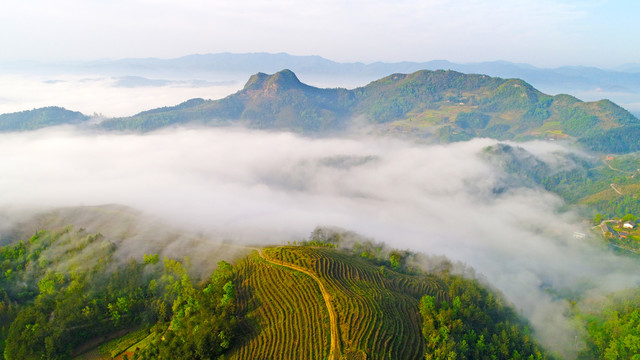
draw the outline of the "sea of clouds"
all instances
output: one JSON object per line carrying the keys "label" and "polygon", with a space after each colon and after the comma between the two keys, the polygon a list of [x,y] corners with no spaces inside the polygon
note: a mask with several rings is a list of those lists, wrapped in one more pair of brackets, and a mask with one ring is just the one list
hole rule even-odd
{"label": "sea of clouds", "polygon": [[[471,266],[506,296],[531,323],[542,343],[569,356],[580,346],[579,331],[571,322],[568,302],[558,294],[579,294],[578,300],[640,284],[639,266],[633,261],[613,254],[595,237],[575,238],[574,232],[590,234],[589,226],[574,212],[561,211],[562,199],[539,188],[522,186],[504,186],[509,175],[486,156],[485,148],[496,144],[497,140],[481,139],[446,145],[426,145],[404,140],[377,137],[311,138],[284,132],[270,132],[233,128],[176,128],[145,134],[97,133],[62,127],[31,132],[0,134],[0,209],[42,210],[63,207],[121,204],[137,209],[163,222],[205,234],[215,233],[236,244],[274,244],[304,238],[317,226],[337,226],[380,241],[392,247],[445,256]],[[517,145],[552,165],[569,151],[558,144],[537,142]]]}

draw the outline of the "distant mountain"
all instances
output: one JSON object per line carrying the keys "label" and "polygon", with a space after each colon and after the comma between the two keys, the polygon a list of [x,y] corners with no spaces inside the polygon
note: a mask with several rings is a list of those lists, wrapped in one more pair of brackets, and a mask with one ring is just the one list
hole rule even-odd
{"label": "distant mountain", "polygon": [[299,56],[282,53],[218,53],[214,54],[196,54],[170,59],[147,58],[111,59],[83,62],[40,63],[31,61],[9,62],[0,62],[3,73],[18,73],[37,74],[50,77],[73,74],[80,76],[104,76],[119,79],[117,86],[164,86],[176,84],[200,86],[204,84],[223,83],[238,85],[249,76],[258,72],[274,73],[282,69],[290,69],[306,82],[330,87],[337,86],[351,88],[365,84],[393,73],[411,73],[421,70],[450,70],[466,73],[483,74],[496,77],[521,79],[547,94],[571,94],[583,100],[592,101],[607,98],[635,113],[640,113],[640,68],[638,64],[625,64],[612,69],[578,66],[567,66],[556,68],[540,68],[528,64],[499,61],[468,63],[456,63],[445,60],[437,60],[422,62],[378,62],[372,63],[352,62],[344,63],[332,61],[319,56]]}
{"label": "distant mountain", "polygon": [[298,74],[313,75],[368,77],[378,78],[391,73],[410,73],[422,70],[452,70],[467,73],[475,73],[508,78],[520,78],[537,86],[578,86],[585,89],[625,89],[640,92],[640,64],[625,64],[614,71],[600,69],[592,67],[568,66],[552,69],[540,68],[527,64],[497,61],[461,64],[443,60],[436,60],[424,62],[397,62],[393,63],[377,62],[367,64],[359,62],[343,63],[332,61],[319,56],[297,56],[284,53],[249,53],[245,54],[219,53],[217,54],[191,55],[173,59],[135,59],[107,60],[85,63],[81,66],[93,70],[128,69],[132,71],[166,71],[177,70],[189,73],[196,71],[203,72],[220,72],[254,73],[258,71],[272,73],[285,68],[290,69]]}
{"label": "distant mountain", "polygon": [[0,115],[0,131],[4,132],[13,131],[19,131],[34,130],[40,128],[57,125],[66,124],[75,124],[83,122],[90,118],[79,112],[67,110],[60,107],[45,107],[31,110]]}
{"label": "distant mountain", "polygon": [[460,64],[442,60],[436,60],[425,62],[398,62],[392,63],[378,62],[367,64],[359,62],[349,63],[341,63],[332,61],[319,56],[296,56],[283,53],[274,54],[264,53],[234,54],[230,52],[217,54],[191,55],[173,59],[126,59],[111,61],[101,61],[82,64],[86,69],[112,71],[116,69],[132,72],[145,71],[161,73],[177,71],[184,73],[226,73],[231,72],[249,74],[259,71],[273,73],[285,68],[303,76],[316,77],[320,76],[365,78],[371,80],[393,73],[411,73],[421,70],[452,70],[465,73],[474,73],[507,78],[517,78],[522,79],[536,86],[563,92],[578,90],[621,92],[640,92],[640,64],[627,64],[613,71],[600,69],[592,67],[568,66],[552,69],[540,68],[525,64],[500,61]]}
{"label": "distant mountain", "polygon": [[241,91],[219,100],[193,99],[176,106],[150,110],[131,117],[106,120],[101,125],[104,129],[146,131],[166,126],[193,122],[210,125],[242,124],[253,128],[289,130],[304,133],[324,133],[345,130],[351,125],[353,119],[361,119],[383,133],[396,132],[437,138],[442,141],[456,141],[479,137],[522,140],[537,138],[546,139],[576,139],[591,149],[607,152],[624,152],[640,150],[640,121],[627,111],[608,100],[593,102],[583,102],[569,95],[548,96],[522,80],[497,78],[484,75],[464,74],[453,71],[420,71],[410,74],[394,74],[355,89],[321,89],[301,83],[292,71],[284,70],[271,75],[259,73],[252,76]]}
{"label": "distant mountain", "polygon": [[636,73],[640,73],[640,63],[627,63],[629,64],[624,64],[615,68],[615,70],[625,72]]}
{"label": "distant mountain", "polygon": [[422,70],[452,70],[465,73],[474,73],[507,78],[519,78],[524,80],[538,88],[543,88],[553,92],[598,91],[640,93],[640,64],[626,64],[611,70],[605,70],[592,67],[568,66],[557,68],[540,68],[527,64],[497,61],[461,64],[443,60],[436,60],[424,62],[378,62],[366,64],[360,62],[342,63],[329,60],[319,56],[297,56],[284,53],[248,53],[242,54],[226,53],[196,54],[172,59],[140,58],[52,64],[32,62],[2,63],[3,70],[12,71],[49,71],[71,73],[94,74],[98,73],[119,76],[133,76],[151,77],[165,76],[173,79],[188,76],[204,77],[208,74],[223,74],[234,73],[245,76],[261,71],[271,73],[287,68],[304,77],[357,78],[372,80],[394,73],[410,73]]}

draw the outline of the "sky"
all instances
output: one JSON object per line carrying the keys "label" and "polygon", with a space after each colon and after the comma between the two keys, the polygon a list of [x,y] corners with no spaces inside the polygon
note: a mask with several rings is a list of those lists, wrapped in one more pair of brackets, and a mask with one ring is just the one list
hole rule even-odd
{"label": "sky", "polygon": [[195,53],[246,52],[285,52],[295,55],[319,55],[339,62],[418,61],[444,59],[456,62],[471,62],[501,60],[526,63],[546,67],[573,65],[607,67],[640,62],[640,42],[636,21],[640,13],[640,2],[629,0],[396,0],[310,0],[306,1],[278,0],[222,0],[218,1],[190,0],[5,0],[0,13],[0,61],[62,61],[146,57],[173,58]]}

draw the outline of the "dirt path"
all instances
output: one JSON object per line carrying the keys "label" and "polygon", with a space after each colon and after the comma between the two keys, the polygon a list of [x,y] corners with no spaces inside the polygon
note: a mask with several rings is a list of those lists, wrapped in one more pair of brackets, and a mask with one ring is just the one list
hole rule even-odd
{"label": "dirt path", "polygon": [[611,188],[617,193],[620,195],[624,195],[623,193],[616,188],[615,184],[610,184]]}
{"label": "dirt path", "polygon": [[283,266],[303,273],[315,280],[319,287],[325,302],[329,314],[331,334],[331,344],[329,356],[329,360],[337,360],[339,357],[339,350],[338,346],[339,342],[337,320],[337,316],[331,302],[331,297],[321,281],[314,273],[300,266],[277,260],[274,260],[268,257],[264,254],[263,249],[256,249],[261,257],[266,261],[273,264]]}

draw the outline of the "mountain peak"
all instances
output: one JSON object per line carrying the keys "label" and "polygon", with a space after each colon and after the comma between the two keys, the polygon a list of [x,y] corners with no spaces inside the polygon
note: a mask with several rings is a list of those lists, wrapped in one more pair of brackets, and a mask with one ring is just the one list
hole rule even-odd
{"label": "mountain peak", "polygon": [[245,85],[243,90],[287,90],[304,86],[297,77],[294,72],[288,69],[284,69],[272,75],[265,74],[260,72],[251,76]]}

